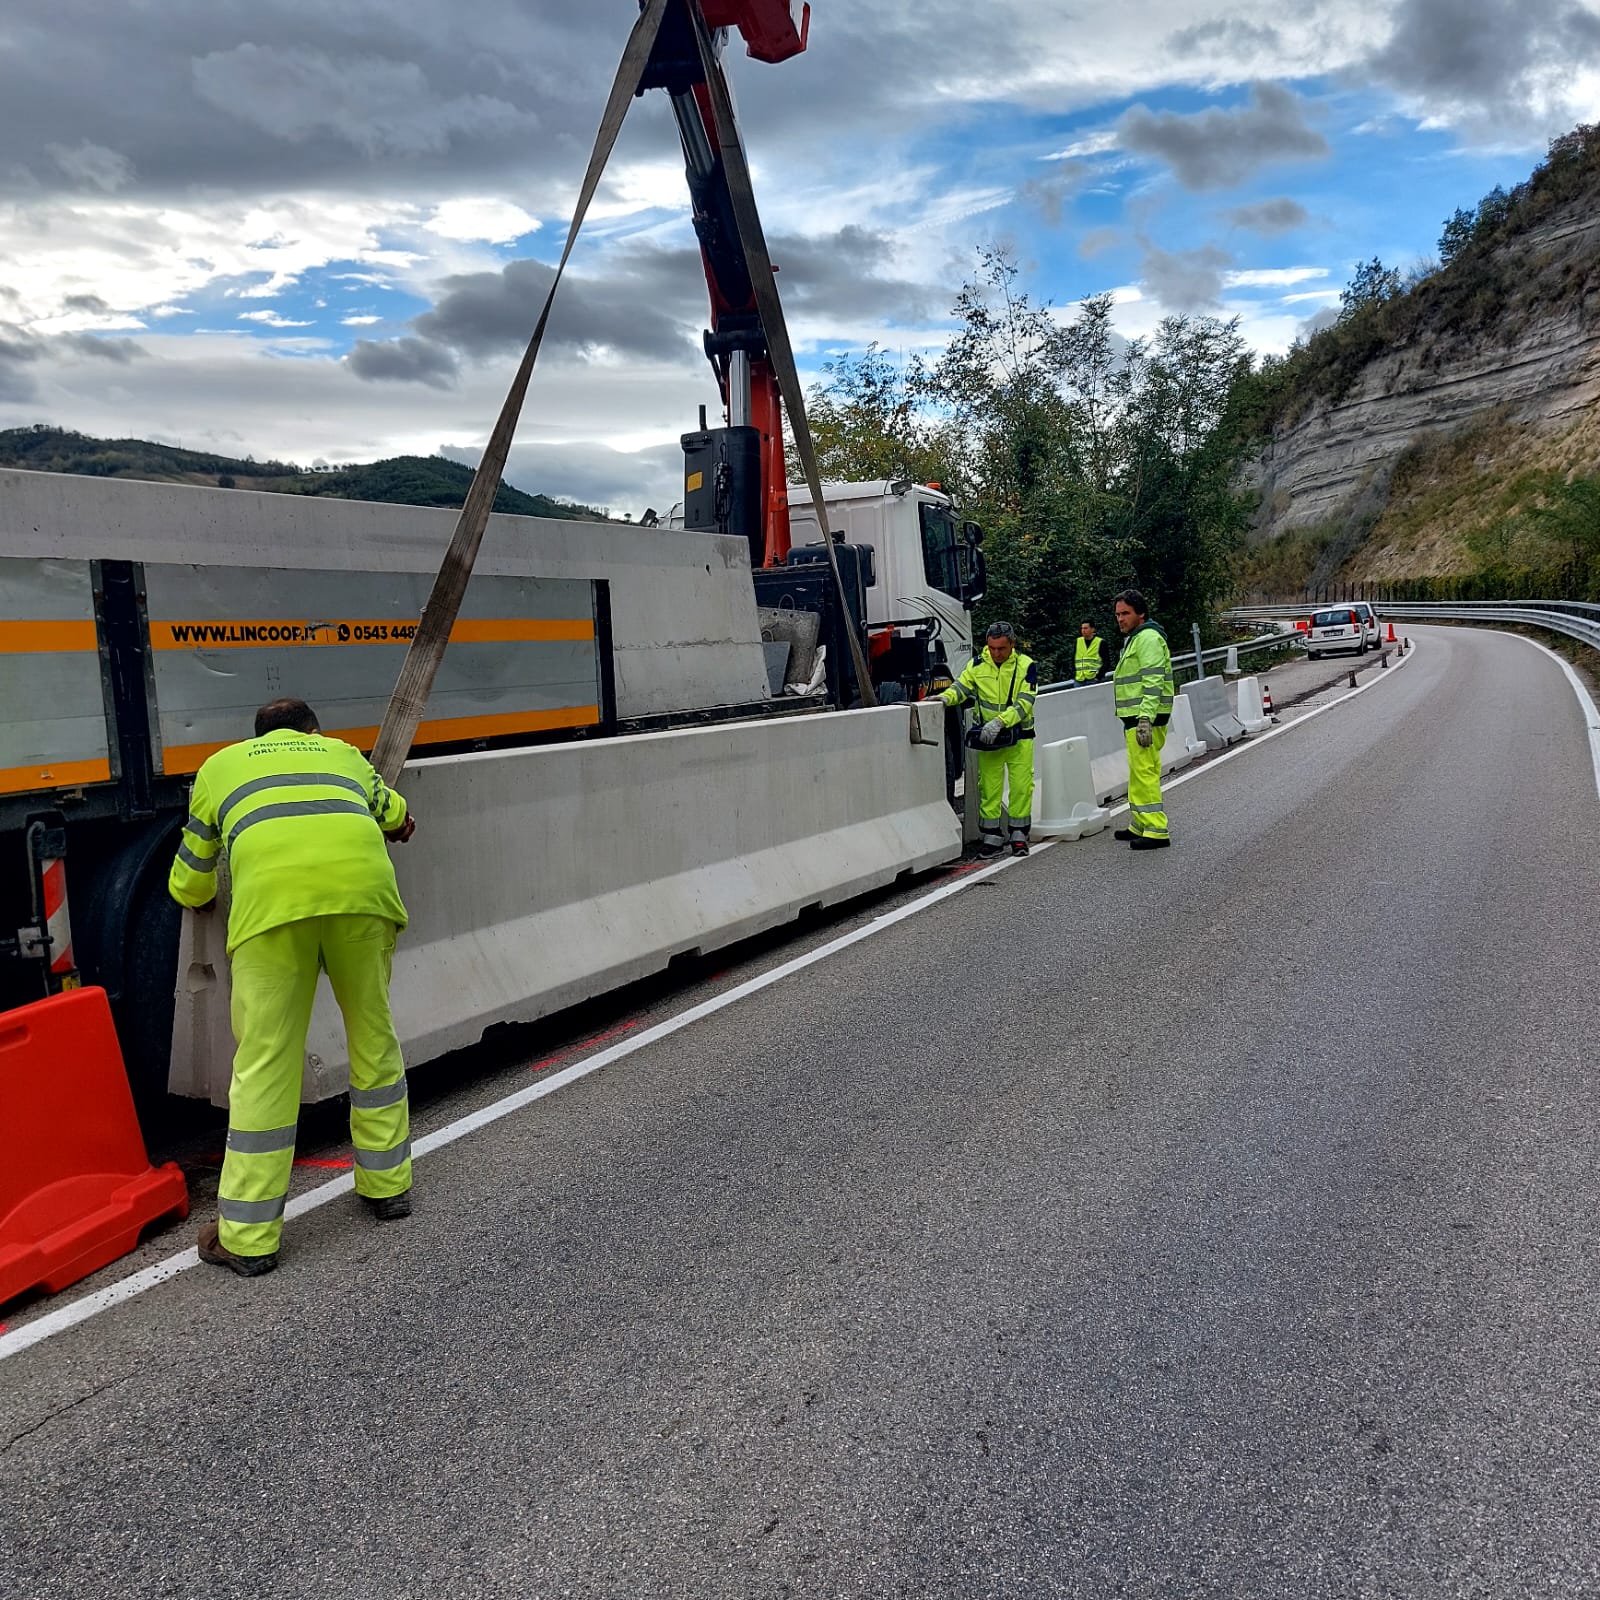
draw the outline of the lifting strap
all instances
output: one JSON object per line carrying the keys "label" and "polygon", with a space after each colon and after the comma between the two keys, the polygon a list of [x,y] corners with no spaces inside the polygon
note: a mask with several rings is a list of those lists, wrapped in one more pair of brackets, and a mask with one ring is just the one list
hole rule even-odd
{"label": "lifting strap", "polygon": [[459,612],[500,484],[532,372],[542,343],[556,293],[630,105],[639,88],[670,0],[648,0],[635,24],[622,57],[594,145],[563,253],[531,338],[468,491],[450,545],[406,655],[373,750],[372,764],[387,785],[396,785],[423,716],[440,663]]}
{"label": "lifting strap", "polygon": [[[633,99],[637,96],[670,0],[645,0],[621,59],[593,149],[563,252],[532,335],[468,491],[452,540],[406,655],[373,751],[372,764],[386,783],[396,785],[411,748],[468,585],[505,468],[510,448],[559,285]],[[735,216],[782,399],[815,508],[836,590],[862,703],[876,705],[866,654],[853,620],[835,550],[795,361],[726,82],[698,1],[686,0],[706,78]]]}

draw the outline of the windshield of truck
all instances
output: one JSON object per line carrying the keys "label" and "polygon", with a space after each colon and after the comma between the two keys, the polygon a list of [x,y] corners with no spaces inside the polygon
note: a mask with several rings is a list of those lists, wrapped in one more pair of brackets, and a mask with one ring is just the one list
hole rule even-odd
{"label": "windshield of truck", "polygon": [[925,578],[930,586],[958,600],[963,598],[957,525],[947,508],[923,502],[919,509]]}

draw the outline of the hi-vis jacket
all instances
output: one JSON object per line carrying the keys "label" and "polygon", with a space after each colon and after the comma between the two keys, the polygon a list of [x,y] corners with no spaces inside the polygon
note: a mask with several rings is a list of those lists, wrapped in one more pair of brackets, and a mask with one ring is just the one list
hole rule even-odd
{"label": "hi-vis jacket", "polygon": [[288,923],[325,915],[356,914],[384,917],[403,929],[408,920],[383,836],[405,823],[406,801],[386,785],[356,748],[340,740],[291,730],[278,730],[216,751],[200,768],[192,788],[191,809],[168,880],[173,899],[192,907],[206,904],[216,895],[218,859],[226,852],[232,881],[227,951],[257,934]]}
{"label": "hi-vis jacket", "polygon": [[1032,731],[1037,690],[1037,666],[1031,659],[1016,648],[1003,666],[995,664],[987,644],[981,654],[966,667],[952,686],[940,696],[944,703],[953,706],[974,706],[974,726],[980,726],[997,717],[1005,727],[1027,733]]}
{"label": "hi-vis jacket", "polygon": [[1127,636],[1115,669],[1114,686],[1116,715],[1129,727],[1146,717],[1156,726],[1166,726],[1174,705],[1175,691],[1169,647],[1163,631],[1158,624],[1146,621]]}
{"label": "hi-vis jacket", "polygon": [[1095,682],[1102,674],[1104,669],[1103,647],[1105,642],[1102,636],[1097,634],[1093,639],[1086,640],[1080,635],[1076,642],[1075,655],[1075,681],[1079,683]]}

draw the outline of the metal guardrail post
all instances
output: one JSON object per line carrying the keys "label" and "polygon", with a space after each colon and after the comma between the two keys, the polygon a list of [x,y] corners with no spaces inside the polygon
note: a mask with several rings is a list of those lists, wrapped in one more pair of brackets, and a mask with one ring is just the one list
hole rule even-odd
{"label": "metal guardrail post", "polygon": [[1204,680],[1205,675],[1204,653],[1202,647],[1200,624],[1196,623],[1191,625],[1194,645],[1194,656],[1198,680]]}

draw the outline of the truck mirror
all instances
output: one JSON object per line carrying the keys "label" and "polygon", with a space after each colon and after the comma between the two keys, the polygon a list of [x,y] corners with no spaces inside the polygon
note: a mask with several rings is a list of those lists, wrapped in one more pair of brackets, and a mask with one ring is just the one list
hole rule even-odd
{"label": "truck mirror", "polygon": [[975,547],[983,545],[985,536],[983,528],[975,522],[971,521],[962,522],[961,528],[963,539],[969,545]]}

